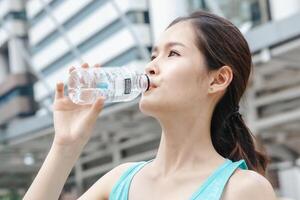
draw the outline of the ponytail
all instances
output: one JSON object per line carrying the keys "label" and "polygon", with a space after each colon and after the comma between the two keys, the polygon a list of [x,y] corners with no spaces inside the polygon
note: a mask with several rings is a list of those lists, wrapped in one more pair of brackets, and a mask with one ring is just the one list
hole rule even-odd
{"label": "ponytail", "polygon": [[239,111],[239,106],[229,109],[225,114],[223,109],[220,108],[224,107],[224,98],[218,104],[215,110],[212,118],[211,129],[211,136],[213,145],[217,152],[224,157],[229,159],[233,161],[244,159],[249,169],[256,171],[261,174],[265,175],[266,168],[268,161],[264,154],[256,150],[255,144],[255,137],[246,125]]}

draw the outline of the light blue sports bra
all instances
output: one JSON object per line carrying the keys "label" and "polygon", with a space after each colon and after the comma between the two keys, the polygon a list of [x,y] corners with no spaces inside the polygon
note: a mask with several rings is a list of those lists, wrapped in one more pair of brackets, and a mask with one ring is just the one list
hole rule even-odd
{"label": "light blue sports bra", "polygon": [[[192,194],[189,200],[220,200],[221,197],[226,184],[231,176],[237,168],[244,169],[248,169],[246,164],[244,160],[236,161],[238,162],[233,162],[227,158],[226,161],[214,171],[194,194]],[[110,194],[109,200],[128,200],[129,187],[134,176],[140,169],[148,163],[153,160],[143,161],[134,164],[127,169],[122,175],[118,181],[114,186]]]}

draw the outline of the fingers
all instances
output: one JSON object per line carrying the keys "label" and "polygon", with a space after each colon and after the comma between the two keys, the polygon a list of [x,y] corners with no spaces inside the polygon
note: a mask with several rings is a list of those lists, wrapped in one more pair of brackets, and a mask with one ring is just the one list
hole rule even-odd
{"label": "fingers", "polygon": [[94,67],[96,68],[100,68],[102,66],[99,64],[95,64]]}
{"label": "fingers", "polygon": [[81,66],[81,67],[86,69],[87,68],[89,67],[88,63],[83,63]]}
{"label": "fingers", "polygon": [[[75,69],[76,71],[76,67],[72,66],[69,68],[69,74],[72,73]],[[80,66],[83,68],[85,68],[85,69],[89,67],[90,66],[86,63],[84,63]]]}
{"label": "fingers", "polygon": [[[89,67],[88,63],[84,63],[80,66],[85,69],[89,68]],[[73,72],[76,68],[77,67],[71,66],[69,69],[69,73]],[[96,64],[92,67],[98,68],[102,66],[100,64]]]}
{"label": "fingers", "polygon": [[64,83],[63,82],[59,82],[56,84],[55,99],[59,99],[64,97]]}
{"label": "fingers", "polygon": [[[54,95],[58,98],[64,97],[63,83],[58,83],[57,82],[56,91],[56,95]],[[90,68],[89,67],[89,64],[87,63],[83,63],[81,66],[81,68],[86,69]],[[76,71],[76,67],[72,66],[69,69],[69,74],[73,72],[75,69]],[[98,68],[101,67],[100,64],[96,64],[92,67]],[[97,107],[96,105],[96,109],[97,111]],[[62,84],[62,86],[60,85]]]}
{"label": "fingers", "polygon": [[76,69],[74,66],[71,66],[69,69],[69,73],[70,73]]}
{"label": "fingers", "polygon": [[95,116],[93,117],[97,118],[99,114],[102,110],[104,105],[105,98],[101,96],[101,98],[100,96],[92,106],[91,108],[91,112],[92,116]]}

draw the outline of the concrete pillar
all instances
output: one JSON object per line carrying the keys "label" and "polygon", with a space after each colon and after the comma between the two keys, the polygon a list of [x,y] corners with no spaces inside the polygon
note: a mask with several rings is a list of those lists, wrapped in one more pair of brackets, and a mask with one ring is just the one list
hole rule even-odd
{"label": "concrete pillar", "polygon": [[152,28],[153,42],[155,43],[163,31],[164,31],[171,21],[180,16],[184,16],[188,14],[188,5],[189,1],[185,0],[151,0],[150,2],[149,0],[150,18]]}
{"label": "concrete pillar", "polygon": [[[2,55],[7,58],[1,59],[5,64],[1,67],[0,65],[1,70],[8,69],[9,74],[3,77],[2,70],[0,73],[3,78],[0,89],[0,97],[4,96],[4,100],[0,102],[0,113],[5,113],[0,116],[0,125],[9,123],[14,118],[26,116],[34,114],[37,108],[36,104],[33,100],[33,84],[35,79],[30,72],[23,52],[27,45],[27,35],[26,18],[25,5],[26,1],[22,0],[5,0],[7,4],[6,10],[8,14],[5,20],[2,24],[8,36],[7,43],[4,48],[8,50]],[[21,95],[15,95],[10,91],[15,91]],[[4,65],[9,66],[3,68]]]}
{"label": "concrete pillar", "polygon": [[26,61],[22,55],[22,50],[20,47],[21,45],[24,46],[24,42],[23,39],[16,37],[11,39],[8,42],[9,60],[10,72],[13,74],[23,74],[27,72],[28,70],[27,64]]}
{"label": "concrete pillar", "polygon": [[[15,13],[19,13],[18,14],[12,15],[7,21],[7,30],[8,28],[10,35],[11,33],[10,38],[8,41],[8,48],[9,62],[10,72],[13,74],[25,73],[29,71],[28,70],[27,64],[25,59],[22,55],[22,50],[21,46],[26,47],[27,43],[27,32],[26,28],[25,9],[25,1],[21,0],[10,0],[9,3],[9,9]],[[21,16],[24,15],[23,17]]]}
{"label": "concrete pillar", "polygon": [[7,58],[4,54],[0,52],[0,85],[3,82],[8,74],[8,65]]}
{"label": "concrete pillar", "polygon": [[271,16],[273,20],[279,20],[283,19],[292,15],[300,12],[300,1],[298,0],[270,0],[270,6]]}

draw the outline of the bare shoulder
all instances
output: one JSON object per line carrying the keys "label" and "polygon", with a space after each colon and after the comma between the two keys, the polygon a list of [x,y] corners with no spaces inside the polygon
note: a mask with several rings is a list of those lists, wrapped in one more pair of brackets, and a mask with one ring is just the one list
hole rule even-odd
{"label": "bare shoulder", "polygon": [[275,195],[275,193],[270,183],[265,177],[254,171],[250,170],[244,170],[238,169],[232,176],[229,180],[223,195],[223,200],[241,200],[239,199],[248,200],[254,200],[252,199],[261,200],[275,200],[277,199]]}
{"label": "bare shoulder", "polygon": [[137,162],[126,162],[128,163],[124,163],[117,166],[110,171],[106,173],[103,177],[104,178],[106,178],[112,180],[113,183],[117,181],[121,176],[128,168],[136,163]]}
{"label": "bare shoulder", "polygon": [[80,200],[107,200],[112,189],[115,184],[126,170],[131,166],[137,162],[127,162],[129,163],[124,163],[119,165],[115,167],[104,175],[87,190],[79,199]]}

